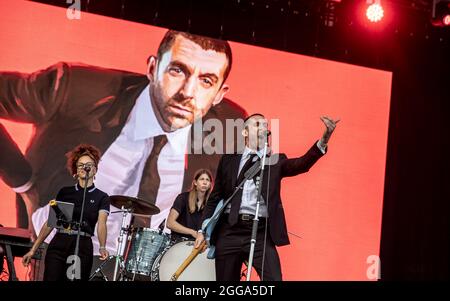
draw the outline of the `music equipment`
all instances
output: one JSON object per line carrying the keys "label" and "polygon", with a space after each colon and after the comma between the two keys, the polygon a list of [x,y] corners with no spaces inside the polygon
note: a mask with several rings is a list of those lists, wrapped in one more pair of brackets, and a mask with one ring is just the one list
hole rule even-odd
{"label": "music equipment", "polygon": [[[9,281],[18,281],[14,265],[14,257],[21,257],[27,253],[33,245],[29,231],[27,229],[7,227],[0,227],[0,245],[4,249],[9,273]],[[40,252],[36,252],[32,259],[40,259],[41,256]]]}

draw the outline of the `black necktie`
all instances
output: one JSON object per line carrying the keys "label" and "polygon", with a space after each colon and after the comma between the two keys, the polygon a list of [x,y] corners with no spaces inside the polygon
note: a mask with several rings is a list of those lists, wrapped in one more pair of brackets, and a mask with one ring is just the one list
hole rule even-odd
{"label": "black necktie", "polygon": [[[238,220],[240,206],[241,206],[242,199],[243,185],[241,189],[236,193],[231,202],[231,206],[229,218],[229,223],[232,225],[236,224]],[[255,158],[256,154],[251,154],[249,159],[246,162],[240,172],[237,179],[236,183],[238,186],[245,177],[245,173],[254,165],[253,159]]]}
{"label": "black necktie", "polygon": [[154,137],[153,148],[146,161],[143,172],[139,187],[138,198],[142,199],[152,204],[155,204],[158,191],[160,183],[160,177],[158,173],[157,164],[158,158],[161,151],[164,146],[167,142],[167,138],[166,135],[161,135]]}

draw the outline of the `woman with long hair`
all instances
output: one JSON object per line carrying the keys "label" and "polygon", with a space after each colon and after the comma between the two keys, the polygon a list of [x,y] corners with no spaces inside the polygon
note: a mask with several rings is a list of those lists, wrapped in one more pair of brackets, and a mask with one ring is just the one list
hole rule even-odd
{"label": "woman with long hair", "polygon": [[210,171],[206,169],[201,169],[195,173],[191,188],[189,191],[179,194],[175,200],[168,217],[167,226],[172,232],[172,238],[175,240],[180,237],[194,239],[197,237],[198,230],[201,226],[201,219],[203,210],[208,200],[210,194],[212,190],[213,178]]}

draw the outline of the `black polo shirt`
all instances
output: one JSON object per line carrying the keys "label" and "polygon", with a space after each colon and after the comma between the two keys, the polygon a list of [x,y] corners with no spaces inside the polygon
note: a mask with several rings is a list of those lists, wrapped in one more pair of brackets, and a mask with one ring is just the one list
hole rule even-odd
{"label": "black polo shirt", "polygon": [[[87,187],[85,205],[83,215],[83,220],[86,224],[80,230],[93,235],[94,235],[95,226],[98,220],[98,215],[100,211],[106,211],[109,215],[110,207],[110,203],[108,195],[94,186]],[[58,201],[66,202],[74,204],[73,221],[79,222],[83,198],[84,188],[77,183],[76,185],[64,187],[58,192],[56,199]]]}
{"label": "black polo shirt", "polygon": [[[179,214],[179,215],[176,221],[185,227],[197,230],[201,228],[201,220],[203,211],[196,211],[192,213],[189,212],[189,202],[188,204],[189,196],[189,192],[185,192],[178,195],[173,204],[172,209],[175,209]],[[193,239],[191,235],[183,234],[173,231],[171,232],[174,234],[180,236],[181,236]]]}

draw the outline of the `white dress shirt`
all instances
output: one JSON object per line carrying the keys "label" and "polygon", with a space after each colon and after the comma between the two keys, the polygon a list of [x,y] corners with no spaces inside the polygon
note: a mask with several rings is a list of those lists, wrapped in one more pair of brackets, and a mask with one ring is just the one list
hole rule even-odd
{"label": "white dress shirt", "polygon": [[[243,187],[241,205],[239,210],[239,214],[248,214],[255,215],[256,210],[257,196],[258,191],[255,183],[252,179],[246,180]],[[256,151],[251,149],[246,146],[242,154],[237,176],[238,176],[243,167],[248,160],[252,154],[255,154],[261,159],[263,155],[263,149]],[[261,195],[261,198],[258,216],[261,217],[268,217],[267,205]],[[322,145],[321,140],[319,140],[316,145],[324,155],[326,151],[326,145]],[[225,213],[230,213],[231,207],[231,202],[225,210]],[[256,161],[256,157],[252,160]],[[236,183],[238,185],[240,184]]]}
{"label": "white dress shirt", "polygon": [[[239,210],[239,214],[250,214],[254,215],[256,210],[257,194],[257,188],[255,183],[252,178],[244,182],[242,194],[241,206]],[[245,147],[241,157],[240,164],[238,170],[237,176],[239,176],[240,172],[245,164],[249,159],[252,154],[256,154],[261,160],[263,154],[263,150],[259,150],[258,152],[247,147]],[[262,197],[261,198],[258,217],[267,217],[267,207]],[[229,213],[231,208],[231,202],[227,207],[225,211],[227,213]],[[254,157],[254,161],[256,161],[256,157]],[[240,183],[235,183],[238,185]]]}
{"label": "white dress shirt", "polygon": [[[150,228],[157,228],[167,217],[171,207],[177,195],[181,193],[184,175],[185,157],[190,126],[168,133],[164,132],[155,116],[151,103],[148,85],[138,97],[125,125],[119,135],[102,156],[99,164],[95,182],[96,187],[109,195],[123,195],[135,197],[137,196],[144,166],[153,147],[153,137],[164,134],[168,137],[168,142],[161,150],[158,160],[158,170],[160,177],[160,184],[155,204],[162,211],[157,215],[152,216]],[[117,251],[117,243],[122,223],[122,213],[112,213],[119,209],[111,206],[111,212],[107,221],[107,242],[106,247],[111,255],[115,255]],[[48,217],[48,204],[34,213],[32,218],[34,227],[37,232]],[[96,236],[93,236],[94,254],[98,255],[99,242]],[[130,215],[125,224],[129,224]],[[50,241],[52,236],[45,240]]]}

